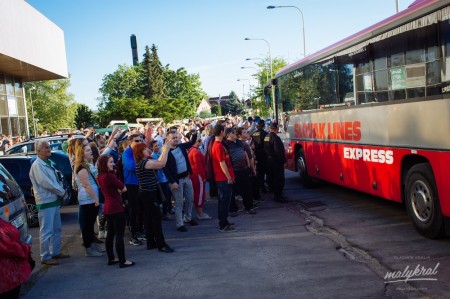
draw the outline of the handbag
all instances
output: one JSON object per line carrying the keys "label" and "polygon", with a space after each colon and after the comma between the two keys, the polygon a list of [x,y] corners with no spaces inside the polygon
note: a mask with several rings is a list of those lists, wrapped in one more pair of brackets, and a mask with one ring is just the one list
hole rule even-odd
{"label": "handbag", "polygon": [[100,187],[98,183],[96,178],[94,176],[90,171],[88,171],[94,180],[94,181],[98,187],[98,191],[99,203],[103,203],[105,202],[105,198],[103,192]]}

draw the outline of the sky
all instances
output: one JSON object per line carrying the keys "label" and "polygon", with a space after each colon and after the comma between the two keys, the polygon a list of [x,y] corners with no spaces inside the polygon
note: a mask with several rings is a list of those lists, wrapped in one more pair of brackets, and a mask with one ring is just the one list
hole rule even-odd
{"label": "sky", "polygon": [[[132,65],[130,37],[133,33],[137,37],[139,61],[143,56],[146,46],[157,45],[161,63],[174,70],[183,67],[190,73],[199,73],[203,89],[210,97],[225,96],[234,90],[239,97],[248,93],[249,85],[257,85],[254,68],[241,69],[241,67],[255,67],[258,60],[269,56],[269,45],[272,58],[281,58],[291,63],[303,58],[303,37],[302,14],[295,8],[266,9],[268,5],[281,6],[295,6],[303,12],[306,54],[312,54],[396,13],[396,0],[388,0],[203,0],[27,0],[29,4],[39,11],[64,31],[68,70],[71,77],[71,86],[68,91],[75,95],[76,102],[88,105],[91,109],[96,110],[103,77],[116,71],[119,65]],[[414,0],[398,0],[399,11],[406,9]],[[245,38],[262,39],[268,41],[256,40],[244,41]],[[246,58],[257,58],[247,62]]]}

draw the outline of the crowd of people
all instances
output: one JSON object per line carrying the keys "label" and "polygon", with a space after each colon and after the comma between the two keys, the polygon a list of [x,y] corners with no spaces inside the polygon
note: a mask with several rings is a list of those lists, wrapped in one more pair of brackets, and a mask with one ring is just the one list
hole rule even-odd
{"label": "crowd of people", "polygon": [[[120,268],[134,266],[134,262],[125,257],[125,229],[130,229],[129,244],[137,246],[145,244],[147,249],[168,253],[175,251],[164,239],[162,221],[172,221],[177,232],[185,233],[192,227],[217,217],[219,232],[235,232],[237,226],[228,219],[241,213],[256,214],[257,204],[265,198],[261,195],[272,192],[276,201],[285,202],[282,192],[284,184],[284,165],[286,161],[282,142],[278,135],[278,123],[272,123],[266,132],[266,122],[260,118],[232,116],[210,121],[193,119],[186,123],[155,127],[150,123],[140,130],[128,131],[115,127],[110,134],[98,134],[88,129],[84,138],[69,137],[66,147],[73,170],[72,188],[76,190],[79,206],[78,220],[86,257],[102,257],[106,251],[108,265],[118,264]],[[61,233],[60,198],[67,195],[57,171],[50,159],[50,146],[44,139],[40,139],[36,143],[37,160],[33,163],[30,174],[39,211],[41,263],[48,265],[58,265],[59,259],[70,257],[60,251]],[[207,190],[210,199],[218,201],[217,215],[210,215],[204,211]],[[96,223],[98,227],[98,236],[95,232]]]}

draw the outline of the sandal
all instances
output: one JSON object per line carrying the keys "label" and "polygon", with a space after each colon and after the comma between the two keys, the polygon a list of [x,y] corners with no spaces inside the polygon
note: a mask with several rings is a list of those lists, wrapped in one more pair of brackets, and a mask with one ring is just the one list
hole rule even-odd
{"label": "sandal", "polygon": [[[135,265],[135,262],[131,261],[127,261],[124,263],[120,263],[119,267],[121,268],[130,267]],[[126,264],[128,262],[131,264]]]}
{"label": "sandal", "polygon": [[114,265],[119,263],[119,260],[109,260],[107,265]]}

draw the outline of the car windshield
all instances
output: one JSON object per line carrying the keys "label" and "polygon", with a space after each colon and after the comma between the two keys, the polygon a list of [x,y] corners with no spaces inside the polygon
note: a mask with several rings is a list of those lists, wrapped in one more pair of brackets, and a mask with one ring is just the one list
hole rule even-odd
{"label": "car windshield", "polygon": [[3,206],[8,204],[16,199],[21,195],[21,191],[17,184],[15,182],[11,175],[5,170],[3,166],[0,165],[0,207],[4,207]]}

